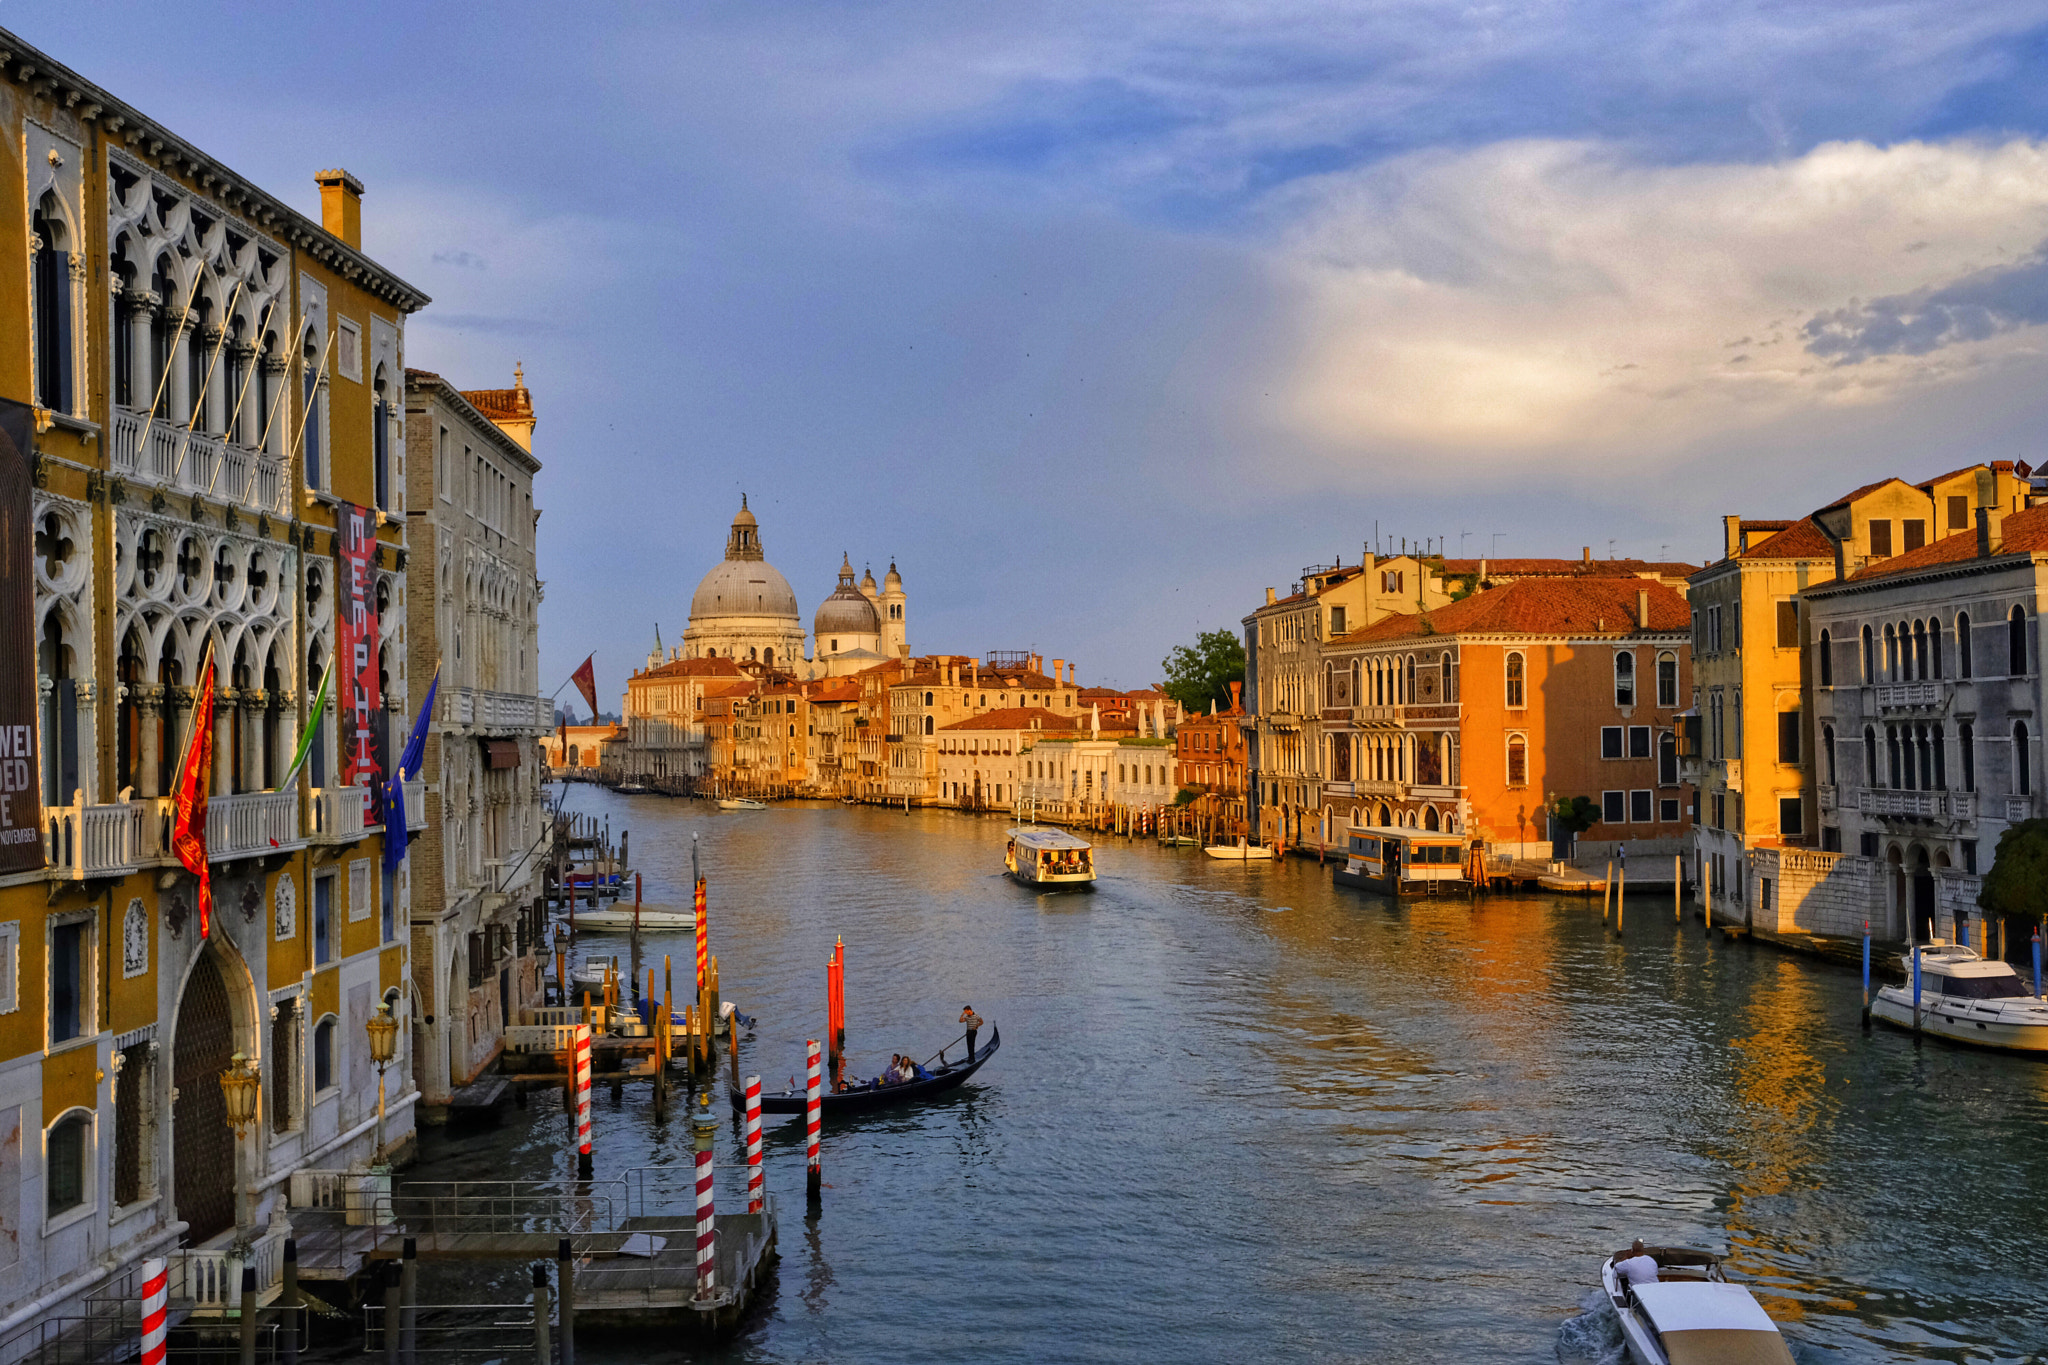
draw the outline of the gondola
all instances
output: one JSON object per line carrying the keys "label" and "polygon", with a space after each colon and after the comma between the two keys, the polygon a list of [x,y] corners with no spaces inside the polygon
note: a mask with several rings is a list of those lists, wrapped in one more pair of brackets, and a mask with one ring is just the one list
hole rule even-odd
{"label": "gondola", "polygon": [[[823,1117],[869,1112],[909,1102],[927,1100],[957,1088],[975,1074],[1000,1049],[1000,1028],[992,1028],[986,1046],[978,1047],[974,1061],[954,1064],[935,1072],[927,1079],[882,1087],[866,1084],[838,1092],[823,1092],[820,1102]],[[761,1095],[761,1111],[765,1114],[801,1114],[806,1111],[807,1097],[802,1089]],[[743,1114],[746,1100],[742,1091],[733,1088],[729,1093],[734,1110]]]}

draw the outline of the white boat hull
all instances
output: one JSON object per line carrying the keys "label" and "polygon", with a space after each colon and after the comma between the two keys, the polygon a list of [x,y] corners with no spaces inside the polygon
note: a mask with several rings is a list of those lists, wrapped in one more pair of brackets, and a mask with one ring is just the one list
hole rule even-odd
{"label": "white boat hull", "polygon": [[722,799],[717,803],[719,809],[741,811],[766,810],[765,803],[749,799]]}
{"label": "white boat hull", "polygon": [[[2048,1053],[2048,1001],[2041,997],[2009,998],[1998,1001],[1955,1001],[1923,990],[1919,1021],[1922,1032],[1966,1044],[2019,1052]],[[1911,987],[1889,986],[1879,989],[1871,1005],[1871,1017],[1909,1031],[1914,1025]],[[2030,1021],[2021,1010],[2036,1017]]]}
{"label": "white boat hull", "polygon": [[[612,908],[598,911],[580,911],[574,917],[575,927],[580,931],[606,931],[631,932],[634,927],[635,916],[633,910]],[[639,916],[639,928],[644,931],[694,930],[694,915],[680,912],[642,910]]]}
{"label": "white boat hull", "polygon": [[1204,849],[1205,854],[1213,859],[1233,861],[1250,861],[1269,860],[1275,857],[1271,849],[1261,846],[1209,846]]}

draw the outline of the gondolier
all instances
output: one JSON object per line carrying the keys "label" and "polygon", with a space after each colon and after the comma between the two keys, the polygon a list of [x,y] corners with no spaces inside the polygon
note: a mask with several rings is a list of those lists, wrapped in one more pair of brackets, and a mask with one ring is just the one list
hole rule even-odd
{"label": "gondolier", "polygon": [[975,1013],[970,1005],[964,1005],[958,1021],[965,1026],[968,1059],[971,1063],[975,1058],[976,1035],[982,1023],[980,1017]]}

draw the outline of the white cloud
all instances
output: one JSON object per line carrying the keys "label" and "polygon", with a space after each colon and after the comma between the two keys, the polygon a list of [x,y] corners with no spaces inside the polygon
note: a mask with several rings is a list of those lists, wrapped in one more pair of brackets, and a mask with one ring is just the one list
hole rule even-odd
{"label": "white cloud", "polygon": [[1432,449],[1513,460],[1564,450],[1595,463],[1695,446],[1718,435],[1844,405],[1883,404],[1997,365],[2040,366],[2038,327],[1931,351],[1840,365],[1808,352],[1801,329],[1811,316],[1855,301],[1937,287],[1987,268],[2029,259],[2048,232],[2048,143],[1830,143],[1774,165],[1641,166],[1611,146],[1524,140],[1457,154],[1423,154],[1301,186],[1272,206],[1284,222],[1278,267],[1301,301],[1297,336],[1274,388],[1273,420],[1331,452]]}

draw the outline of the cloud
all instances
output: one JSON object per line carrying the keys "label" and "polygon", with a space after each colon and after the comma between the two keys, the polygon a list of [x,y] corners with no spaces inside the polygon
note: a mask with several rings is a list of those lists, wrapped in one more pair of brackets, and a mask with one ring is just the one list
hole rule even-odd
{"label": "cloud", "polygon": [[2048,323],[2048,243],[2043,243],[2026,259],[2012,265],[1983,269],[1945,286],[1893,295],[1824,312],[1808,320],[1802,329],[1809,353],[1851,365],[1883,356],[1923,356],[1940,349],[1985,340],[2026,327]]}
{"label": "cloud", "polygon": [[[1306,183],[1272,201],[1278,273],[1299,303],[1293,343],[1274,357],[1271,420],[1346,465],[1379,453],[1451,451],[1505,463],[1569,452],[1574,468],[1598,470],[1812,410],[1886,403],[1992,364],[2040,365],[2030,347],[1947,344],[1998,337],[2048,315],[2048,270],[2034,246],[2048,230],[2048,144],[2016,139],[1996,146],[1976,143],[1828,144],[1775,164],[1645,165],[1609,143],[1518,141],[1457,153],[1426,153]],[[1938,315],[1941,345],[1885,347],[1884,318],[1913,310]],[[1812,344],[1804,320],[1822,317],[1826,344],[1854,335],[1866,354],[1896,356],[1879,364],[1846,367]]]}

